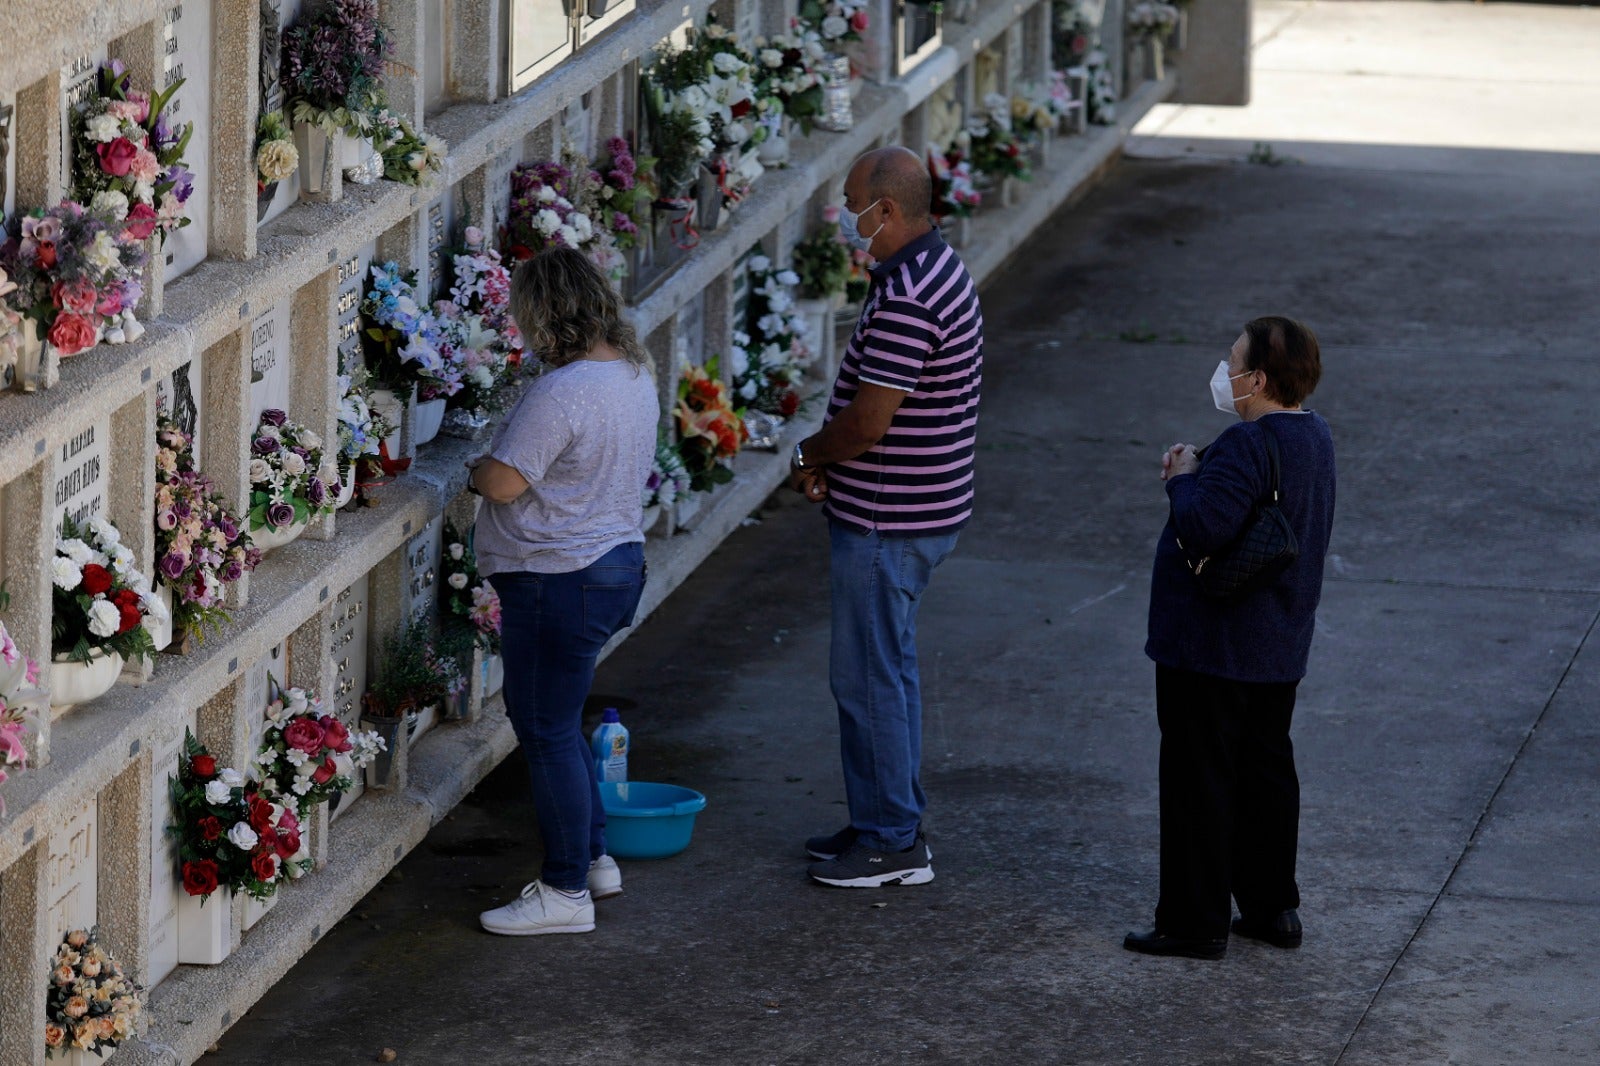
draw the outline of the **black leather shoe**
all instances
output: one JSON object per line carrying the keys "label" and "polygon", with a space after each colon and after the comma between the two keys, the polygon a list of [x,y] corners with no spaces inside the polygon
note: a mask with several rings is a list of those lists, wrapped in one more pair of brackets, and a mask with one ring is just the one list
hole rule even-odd
{"label": "black leather shoe", "polygon": [[1290,909],[1269,917],[1241,917],[1234,919],[1231,926],[1233,933],[1248,938],[1262,941],[1283,949],[1296,949],[1301,946],[1303,934],[1301,922],[1296,909]]}
{"label": "black leather shoe", "polygon": [[1129,932],[1125,937],[1123,946],[1128,950],[1150,955],[1183,957],[1207,960],[1217,960],[1224,956],[1227,945],[1227,938],[1215,939],[1182,938],[1167,935],[1153,929],[1143,933]]}

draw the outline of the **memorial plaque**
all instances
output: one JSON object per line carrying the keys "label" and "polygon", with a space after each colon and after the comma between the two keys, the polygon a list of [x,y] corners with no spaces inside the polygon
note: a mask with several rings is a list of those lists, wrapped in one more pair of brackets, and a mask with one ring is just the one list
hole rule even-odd
{"label": "memorial plaque", "polygon": [[110,422],[108,418],[83,428],[63,442],[60,446],[55,474],[52,526],[58,529],[61,514],[69,514],[75,523],[80,525],[92,518],[105,516],[106,481],[109,468],[107,455],[110,439]]}
{"label": "memorial plaque", "polygon": [[355,365],[361,354],[359,335],[359,307],[370,278],[370,267],[376,256],[376,242],[370,242],[339,263],[337,275],[337,342],[342,366]]}
{"label": "memorial plaque", "polygon": [[448,191],[429,206],[426,217],[427,249],[427,280],[428,290],[435,299],[448,298],[448,277],[452,271],[446,260],[446,256],[453,243],[451,237],[454,232],[454,199],[452,193]]}
{"label": "memorial plaque", "polygon": [[[331,651],[335,666],[334,689],[324,698],[325,710],[333,714],[352,731],[358,730],[361,713],[361,698],[366,689],[368,660],[368,577],[364,576],[336,596],[333,610]],[[355,787],[329,801],[330,816],[336,818],[349,809],[353,802],[364,790],[365,774],[357,773],[351,776]]]}
{"label": "memorial plaque", "polygon": [[753,49],[753,42],[756,37],[762,36],[760,26],[760,0],[739,0],[733,28],[741,45],[747,49]]}
{"label": "memorial plaque", "polygon": [[271,408],[289,410],[291,358],[289,301],[281,301],[255,318],[250,334],[252,382],[250,392],[250,424],[253,431],[262,411]]}
{"label": "memorial plaque", "polygon": [[406,553],[409,602],[408,618],[417,619],[426,617],[434,610],[437,601],[442,539],[442,522],[435,518],[407,544]]}
{"label": "memorial plaque", "polygon": [[51,953],[69,931],[93,927],[97,919],[98,829],[97,798],[91,797],[50,830],[47,877],[47,933]]}
{"label": "memorial plaque", "polygon": [[78,57],[62,69],[62,94],[60,113],[62,125],[63,181],[64,188],[70,190],[73,184],[72,167],[73,148],[71,115],[75,106],[96,93],[98,71],[101,64],[109,56],[106,47],[102,46],[95,51]]}
{"label": "memorial plaque", "polygon": [[178,774],[184,746],[185,729],[196,730],[196,716],[192,711],[184,721],[151,743],[151,822],[150,826],[151,884],[149,907],[149,946],[145,973],[141,975],[147,987],[153,987],[177,967],[178,961],[178,906],[183,893],[181,884],[179,850],[176,838],[166,830],[176,821],[171,796],[171,784]]}
{"label": "memorial plaque", "polygon": [[185,122],[193,122],[193,132],[184,156],[193,177],[194,191],[184,206],[190,224],[169,234],[164,245],[168,280],[183,274],[206,258],[209,232],[209,195],[211,116],[210,84],[214,43],[212,39],[213,0],[185,0],[166,11],[163,18],[164,51],[161,90],[184,81],[167,105],[168,121],[175,129]]}
{"label": "memorial plaque", "polygon": [[191,436],[195,455],[200,454],[201,420],[199,416],[199,402],[203,392],[200,356],[196,355],[191,361],[175,369],[172,374],[157,380],[155,387],[158,414],[170,417]]}
{"label": "memorial plaque", "polygon": [[[285,683],[287,667],[285,645],[280,643],[269,650],[266,656],[256,662],[247,670],[244,697],[244,708],[250,728],[246,749],[239,761],[248,764],[261,746],[265,727],[265,709],[269,701],[269,676],[280,685]],[[245,766],[237,766],[243,772],[248,772]]]}

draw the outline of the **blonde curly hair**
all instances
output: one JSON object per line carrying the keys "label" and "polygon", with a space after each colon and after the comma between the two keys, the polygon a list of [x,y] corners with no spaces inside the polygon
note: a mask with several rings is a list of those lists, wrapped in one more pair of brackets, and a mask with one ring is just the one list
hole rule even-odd
{"label": "blonde curly hair", "polygon": [[608,277],[584,253],[568,248],[549,248],[518,265],[511,280],[511,311],[528,349],[554,369],[588,356],[601,342],[608,345],[637,366],[652,371],[651,362],[632,325],[622,317],[622,299]]}

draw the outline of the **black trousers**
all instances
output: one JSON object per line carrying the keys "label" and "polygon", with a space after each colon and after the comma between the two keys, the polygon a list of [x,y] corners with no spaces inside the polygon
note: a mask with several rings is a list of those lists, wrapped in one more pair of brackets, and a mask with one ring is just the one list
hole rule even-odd
{"label": "black trousers", "polygon": [[1242,915],[1266,917],[1300,905],[1295,875],[1299,810],[1299,787],[1289,732],[1298,683],[1245,683],[1157,665],[1157,713],[1162,736],[1160,752],[1160,894],[1155,923],[1158,930],[1172,936],[1221,939],[1228,935],[1234,898]]}

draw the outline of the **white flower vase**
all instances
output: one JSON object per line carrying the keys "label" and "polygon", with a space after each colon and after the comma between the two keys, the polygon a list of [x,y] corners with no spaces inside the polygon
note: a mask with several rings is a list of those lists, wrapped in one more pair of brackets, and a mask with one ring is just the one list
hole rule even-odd
{"label": "white flower vase", "polygon": [[413,745],[430,729],[436,724],[439,718],[439,708],[437,704],[430,704],[416,710],[414,718],[408,716],[407,723],[407,746]]}
{"label": "white flower vase", "polygon": [[319,195],[330,192],[338,166],[338,159],[328,136],[320,127],[312,123],[301,122],[294,124],[293,135],[299,158],[299,175],[302,194]]}
{"label": "white flower vase", "polygon": [[483,660],[483,689],[485,698],[494,695],[502,689],[504,682],[504,674],[503,661],[501,655],[486,655]]}
{"label": "white flower vase", "polygon": [[341,509],[348,505],[354,496],[356,480],[356,467],[353,463],[341,476],[341,489],[335,501],[335,509]]}
{"label": "white flower vase", "polygon": [[389,459],[393,460],[400,458],[401,433],[400,427],[405,409],[405,405],[395,391],[385,388],[371,390],[368,400],[373,411],[382,415],[395,429],[383,440]]}
{"label": "white flower vase", "polygon": [[643,534],[648,535],[658,523],[662,512],[662,507],[659,503],[646,506],[643,510],[640,529]]}
{"label": "white flower vase", "polygon": [[12,368],[12,388],[24,392],[32,392],[55,385],[59,379],[59,358],[53,347],[45,341],[43,331],[35,319],[24,317],[18,326],[20,341],[16,353],[16,361]]}
{"label": "white flower vase", "polygon": [[832,369],[833,316],[835,308],[832,298],[822,299],[798,299],[795,305],[797,312],[804,316],[807,328],[806,341],[811,351],[810,366]]}
{"label": "white flower vase", "polygon": [[1152,36],[1146,39],[1146,48],[1147,52],[1146,65],[1147,74],[1153,80],[1161,80],[1164,76],[1164,67],[1165,45],[1163,38],[1156,36]]}
{"label": "white flower vase", "polygon": [[91,653],[91,661],[87,664],[59,657],[53,658],[50,671],[51,700],[52,714],[59,714],[78,704],[88,702],[104,694],[113,687],[124,665],[124,658],[119,654],[95,648]]}
{"label": "white flower vase", "polygon": [[244,897],[242,924],[243,930],[250,930],[264,918],[277,904],[279,896],[276,891],[265,901],[260,901],[248,895]]}
{"label": "white flower vase", "polygon": [[765,166],[774,167],[786,164],[790,156],[789,131],[790,119],[784,115],[778,128],[770,130],[768,136],[758,147],[757,159]]}
{"label": "white flower vase", "polygon": [[382,157],[377,153],[371,140],[365,137],[353,135],[347,132],[340,132],[336,142],[340,169],[346,182],[360,185],[370,184],[382,175]]}
{"label": "white flower vase", "polygon": [[232,905],[232,891],[220,886],[203,904],[201,898],[180,890],[177,911],[177,961],[184,964],[215,965],[225,960],[230,952]]}
{"label": "white flower vase", "polygon": [[412,410],[413,424],[413,443],[419,446],[432,441],[439,433],[445,413],[447,401],[443,398],[414,403]]}
{"label": "white flower vase", "polygon": [[307,526],[308,522],[295,522],[286,527],[276,528],[265,526],[258,530],[252,530],[250,534],[252,542],[264,554],[288,544],[298,538]]}
{"label": "white flower vase", "polygon": [[161,583],[156,586],[155,595],[166,608],[166,619],[163,623],[148,615],[143,619],[143,625],[150,634],[154,648],[158,651],[164,650],[171,644],[173,635],[172,609],[173,603],[173,594],[170,586]]}

